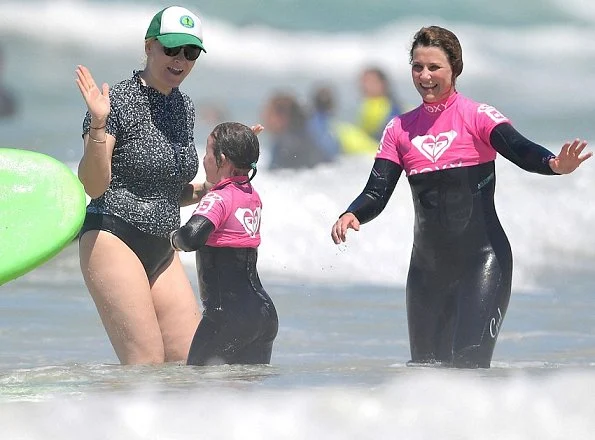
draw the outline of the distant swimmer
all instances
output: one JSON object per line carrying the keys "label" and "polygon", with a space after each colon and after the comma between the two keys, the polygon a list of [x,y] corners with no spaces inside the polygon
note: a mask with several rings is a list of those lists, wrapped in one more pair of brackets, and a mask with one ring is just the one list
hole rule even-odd
{"label": "distant swimmer", "polygon": [[369,179],[363,191],[332,226],[331,236],[335,243],[345,242],[347,229],[360,230],[360,225],[372,220],[382,212],[391,196],[404,170],[412,190],[415,214],[413,247],[406,288],[408,322],[412,362],[466,368],[489,368],[497,338],[505,316],[510,298],[513,266],[510,244],[497,216],[494,204],[495,179],[495,160],[498,153],[526,171],[547,175],[569,174],[591,157],[592,153],[583,154],[588,142],[578,139],[564,143],[558,156],[520,135],[504,115],[490,105],[475,102],[457,92],[455,84],[463,69],[462,50],[458,39],[451,31],[437,26],[422,27],[415,35],[410,51],[412,81],[423,101],[419,107],[393,119],[386,125]]}
{"label": "distant swimmer", "polygon": [[7,118],[15,115],[16,111],[16,100],[12,92],[0,86],[0,118]]}
{"label": "distant swimmer", "polygon": [[272,141],[271,145],[269,169],[273,170],[284,169],[302,169],[311,168],[327,161],[325,154],[316,142],[308,128],[306,111],[292,93],[280,92],[275,92],[269,98],[265,104],[263,111],[263,120]]}
{"label": "distant swimmer", "polygon": [[17,108],[17,102],[15,96],[12,91],[5,87],[2,83],[2,77],[4,70],[3,55],[1,47],[0,50],[0,118],[7,118],[12,116],[16,114]]}
{"label": "distant swimmer", "polygon": [[359,127],[369,136],[377,141],[381,138],[384,127],[393,117],[400,115],[403,111],[402,106],[398,101],[390,85],[389,79],[385,72],[378,67],[371,66],[364,69],[360,75],[359,80],[361,93],[363,97],[359,112]]}
{"label": "distant swimmer", "polygon": [[252,129],[242,124],[226,122],[216,126],[208,138],[203,163],[207,181],[215,184],[202,199],[187,224],[172,233],[170,238],[172,247],[179,251],[196,251],[196,261],[201,299],[203,304],[203,316],[194,336],[187,361],[191,365],[236,364],[270,364],[273,343],[278,332],[278,319],[274,304],[262,285],[257,269],[257,260],[262,210],[262,202],[251,182],[256,173],[256,163],[259,157],[259,142]]}

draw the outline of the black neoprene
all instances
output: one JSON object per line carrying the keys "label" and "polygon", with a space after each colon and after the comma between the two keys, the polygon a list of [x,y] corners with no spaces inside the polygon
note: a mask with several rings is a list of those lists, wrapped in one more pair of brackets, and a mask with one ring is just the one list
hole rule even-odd
{"label": "black neoprene", "polygon": [[386,206],[395,188],[403,168],[392,161],[384,159],[376,159],[371,172],[367,183],[363,191],[349,206],[346,212],[350,212],[354,214],[361,224],[367,223],[379,215]]}
{"label": "black neoprene", "polygon": [[196,251],[201,246],[205,244],[210,234],[214,231],[215,227],[213,223],[207,218],[201,215],[193,215],[185,225],[172,233],[171,238],[172,246],[176,249],[189,252]]}
{"label": "black neoprene", "polygon": [[526,171],[546,175],[555,175],[549,165],[549,160],[556,156],[551,151],[527,139],[523,136],[509,123],[503,123],[495,126],[490,135],[490,141],[493,148],[504,157]]}

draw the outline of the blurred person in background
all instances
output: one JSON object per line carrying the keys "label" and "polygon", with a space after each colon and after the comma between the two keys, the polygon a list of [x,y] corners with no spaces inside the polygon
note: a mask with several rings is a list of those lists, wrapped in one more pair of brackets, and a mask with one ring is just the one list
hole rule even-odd
{"label": "blurred person in background", "polygon": [[330,86],[319,86],[314,89],[311,100],[311,109],[307,123],[308,130],[322,153],[326,162],[332,162],[341,154],[342,150],[335,123],[335,97],[333,91]]}
{"label": "blurred person in background", "polygon": [[275,92],[266,102],[263,112],[263,123],[272,140],[270,155],[269,169],[273,170],[280,169],[296,169],[311,168],[326,161],[325,155],[321,149],[316,143],[308,129],[306,112],[293,94],[285,92]]}
{"label": "blurred person in background", "polygon": [[4,65],[3,49],[0,46],[0,118],[7,118],[15,115],[17,110],[16,99],[14,95],[11,91],[3,85]]}
{"label": "blurred person in background", "polygon": [[394,117],[401,114],[403,110],[401,103],[397,100],[387,75],[381,68],[373,66],[364,68],[359,77],[359,83],[362,100],[359,111],[359,125],[367,135],[379,141],[382,135],[382,132],[387,123]]}

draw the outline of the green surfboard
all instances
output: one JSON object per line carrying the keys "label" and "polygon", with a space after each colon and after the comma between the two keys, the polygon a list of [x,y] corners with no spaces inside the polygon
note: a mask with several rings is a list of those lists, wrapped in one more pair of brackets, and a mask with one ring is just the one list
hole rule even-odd
{"label": "green surfboard", "polygon": [[0,148],[0,285],[16,278],[32,270],[55,256],[75,238],[79,231],[85,216],[86,200],[84,189],[78,178],[67,165],[47,155],[32,151],[8,148]]}

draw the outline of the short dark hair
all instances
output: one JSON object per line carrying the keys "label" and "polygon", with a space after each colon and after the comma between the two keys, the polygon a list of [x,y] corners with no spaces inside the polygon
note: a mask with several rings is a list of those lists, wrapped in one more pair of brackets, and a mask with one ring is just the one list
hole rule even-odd
{"label": "short dark hair", "polygon": [[422,27],[414,36],[410,51],[410,63],[413,59],[413,51],[418,47],[436,47],[442,49],[448,58],[453,74],[453,83],[458,76],[462,73],[463,69],[462,49],[459,41],[454,33],[444,28],[437,26],[430,26],[428,27]]}

